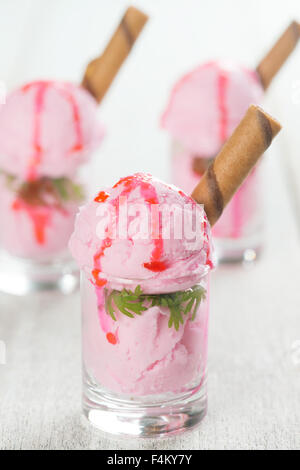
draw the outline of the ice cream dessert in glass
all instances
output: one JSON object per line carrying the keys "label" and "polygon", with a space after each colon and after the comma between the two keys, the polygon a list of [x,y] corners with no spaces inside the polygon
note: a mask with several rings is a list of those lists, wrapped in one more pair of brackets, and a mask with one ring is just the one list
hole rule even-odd
{"label": "ice cream dessert in glass", "polygon": [[21,295],[34,290],[53,289],[58,288],[65,292],[69,292],[77,285],[78,269],[68,252],[68,242],[74,227],[75,216],[79,206],[84,200],[84,189],[78,175],[78,169],[87,162],[93,152],[100,144],[104,135],[104,129],[97,116],[98,104],[104,96],[121,65],[129,53],[134,42],[146,22],[147,16],[131,6],[126,12],[102,56],[91,62],[87,68],[82,85],[65,82],[45,80],[30,82],[9,94],[4,104],[0,106],[0,215],[2,223],[0,233],[0,290]]}
{"label": "ice cream dessert in glass", "polygon": [[[166,109],[162,117],[161,125],[171,134],[171,179],[174,184],[186,191],[194,185],[204,173],[238,123],[250,104],[260,103],[268,86],[296,45],[300,36],[300,26],[294,21],[254,71],[238,64],[227,61],[212,61],[201,65],[180,79],[174,86]],[[258,165],[252,171],[235,195],[213,230],[218,258],[224,261],[241,260],[250,258],[254,259],[262,244],[263,214],[262,191],[263,165]]]}
{"label": "ice cream dessert in glass", "polygon": [[147,174],[139,173],[120,179],[112,188],[101,188],[95,198],[80,209],[70,243],[70,249],[82,272],[83,410],[89,421],[102,430],[116,434],[142,436],[159,436],[178,432],[196,426],[205,415],[207,404],[206,381],[207,343],[209,307],[209,274],[213,265],[213,254],[210,225],[215,223],[227,203],[279,130],[279,124],[257,107],[252,107],[216,159],[210,166],[191,196],[174,186],[166,184]]}

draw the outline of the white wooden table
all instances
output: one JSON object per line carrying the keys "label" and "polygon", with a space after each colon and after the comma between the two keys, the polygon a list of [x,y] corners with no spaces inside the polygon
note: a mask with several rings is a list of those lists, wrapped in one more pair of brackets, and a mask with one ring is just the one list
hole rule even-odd
{"label": "white wooden table", "polygon": [[[6,365],[0,365],[0,449],[300,449],[300,443],[300,192],[297,186],[299,180],[300,106],[294,92],[300,77],[300,48],[270,91],[265,107],[281,120],[286,129],[269,158],[266,185],[267,206],[266,221],[268,243],[261,259],[252,266],[221,267],[213,274],[209,352],[209,414],[197,430],[172,439],[158,440],[120,440],[105,436],[85,423],[80,416],[80,309],[78,293],[66,297],[50,294],[19,298],[0,295],[0,340],[6,343]],[[166,94],[174,79],[200,61],[211,56],[231,56],[253,66],[277,32],[294,16],[300,17],[299,1],[272,2],[272,19],[268,13],[269,1],[212,0],[207,4],[193,0],[172,0],[147,2],[141,0],[134,3],[154,16],[101,108],[100,113],[108,128],[107,140],[89,168],[91,189],[115,181],[119,176],[140,170],[147,170],[164,179],[168,179],[167,136],[158,129],[157,120],[166,100]],[[10,88],[30,78],[49,77],[79,80],[85,62],[101,49],[127,3],[123,1],[63,0],[48,2],[21,0],[7,1],[0,3],[0,78]]]}

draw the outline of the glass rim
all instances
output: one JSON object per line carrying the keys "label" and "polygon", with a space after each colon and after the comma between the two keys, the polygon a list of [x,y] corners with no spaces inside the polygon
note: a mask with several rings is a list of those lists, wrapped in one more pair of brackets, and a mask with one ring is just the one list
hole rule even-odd
{"label": "glass rim", "polygon": [[[173,282],[184,283],[185,280],[190,280],[191,277],[195,276],[195,283],[206,277],[212,269],[210,266],[206,265],[205,266],[201,265],[201,269],[196,269],[182,276],[170,276],[162,277],[158,275],[148,278],[126,278],[108,274],[104,272],[100,272],[98,276],[109,283],[116,283],[130,286],[131,285],[137,285],[137,283],[141,283],[144,285],[153,284],[153,282]],[[80,272],[86,276],[87,276],[87,272],[83,267]]]}

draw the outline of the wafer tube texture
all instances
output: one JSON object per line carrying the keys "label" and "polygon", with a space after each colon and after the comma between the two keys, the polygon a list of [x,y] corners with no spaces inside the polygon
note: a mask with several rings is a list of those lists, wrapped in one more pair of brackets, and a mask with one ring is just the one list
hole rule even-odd
{"label": "wafer tube texture", "polygon": [[287,59],[295,48],[299,40],[300,36],[300,24],[294,20],[285,31],[267,55],[263,59],[260,63],[257,68],[257,72],[261,80],[264,89],[268,88],[272,80],[277,73],[281,68]]}
{"label": "wafer tube texture", "polygon": [[212,226],[221,215],[225,207],[249,173],[260,157],[269,146],[282,127],[279,123],[259,107],[252,105],[234,132],[215,159],[211,164],[192,193],[192,196],[196,202],[203,204],[209,221]]}
{"label": "wafer tube texture", "polygon": [[199,175],[203,175],[209,166],[212,161],[215,159],[213,158],[207,158],[195,156],[193,159],[192,166],[193,172],[194,172]]}
{"label": "wafer tube texture", "polygon": [[95,59],[88,65],[81,85],[85,88],[94,96],[98,103],[100,103],[110,86],[124,61],[129,54],[136,40],[148,19],[147,15],[134,7],[129,7],[126,11],[119,25],[103,53],[101,56]]}

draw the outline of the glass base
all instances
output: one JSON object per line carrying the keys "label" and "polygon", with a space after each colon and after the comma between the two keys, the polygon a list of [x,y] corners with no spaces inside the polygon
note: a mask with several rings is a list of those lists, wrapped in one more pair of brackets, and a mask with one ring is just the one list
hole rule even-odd
{"label": "glass base", "polygon": [[214,237],[214,241],[215,253],[216,254],[217,262],[222,263],[249,262],[254,262],[260,255],[262,248],[262,239],[261,235],[257,236],[250,237],[237,239],[221,238]]}
{"label": "glass base", "polygon": [[166,437],[186,431],[191,429],[198,425],[205,416],[207,411],[207,403],[206,382],[204,381],[198,389],[178,395],[175,397],[168,394],[148,398],[138,397],[132,398],[128,397],[124,398],[110,393],[94,384],[84,384],[83,397],[83,411],[84,415],[91,424],[102,431],[114,435],[126,437]]}
{"label": "glass base", "polygon": [[3,251],[0,251],[0,291],[9,294],[23,296],[35,292],[56,290],[65,294],[69,294],[78,288],[79,282],[79,276],[78,269],[74,261],[67,256],[50,262],[40,262],[14,257]]}

